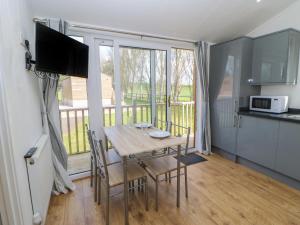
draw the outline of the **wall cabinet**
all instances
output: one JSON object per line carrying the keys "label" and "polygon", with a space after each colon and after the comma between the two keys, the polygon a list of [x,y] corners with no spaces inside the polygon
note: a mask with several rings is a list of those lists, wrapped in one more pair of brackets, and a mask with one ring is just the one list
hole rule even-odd
{"label": "wall cabinet", "polygon": [[254,85],[261,85],[284,84],[296,84],[297,80],[299,59],[300,39],[300,33],[294,30],[290,29],[283,31],[279,32],[270,34],[254,39],[253,44],[252,71],[252,78],[248,81]]}
{"label": "wall cabinet", "polygon": [[279,121],[275,120],[271,120],[260,118],[248,116],[239,116],[239,126],[237,142],[237,155],[271,169],[275,168],[276,151],[278,135]]}
{"label": "wall cabinet", "polygon": [[276,159],[276,163],[275,167],[276,171],[296,179],[300,181],[300,124],[288,122],[280,122],[278,145]]}

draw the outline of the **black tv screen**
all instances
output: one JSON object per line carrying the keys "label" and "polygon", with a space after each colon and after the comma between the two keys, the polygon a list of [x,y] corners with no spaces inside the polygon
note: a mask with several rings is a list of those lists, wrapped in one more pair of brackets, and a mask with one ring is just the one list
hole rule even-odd
{"label": "black tv screen", "polygon": [[38,71],[61,74],[72,76],[76,76],[86,78],[88,77],[88,57],[89,47],[59,32],[39,23],[36,23],[36,70]]}

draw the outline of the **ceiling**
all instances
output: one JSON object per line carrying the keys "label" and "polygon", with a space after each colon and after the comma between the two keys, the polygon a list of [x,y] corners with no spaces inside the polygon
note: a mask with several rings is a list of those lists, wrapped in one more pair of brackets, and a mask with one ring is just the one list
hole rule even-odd
{"label": "ceiling", "polygon": [[287,7],[297,0],[262,0],[258,3],[254,0],[29,0],[35,16],[61,18],[70,21],[117,29],[140,32],[160,36],[166,36],[184,39],[195,40],[204,40],[215,43],[247,34],[255,28]]}

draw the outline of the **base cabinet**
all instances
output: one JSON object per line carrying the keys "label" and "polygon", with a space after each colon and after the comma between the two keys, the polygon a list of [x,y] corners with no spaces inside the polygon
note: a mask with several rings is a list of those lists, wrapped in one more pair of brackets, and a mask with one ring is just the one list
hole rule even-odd
{"label": "base cabinet", "polygon": [[237,141],[237,155],[248,160],[253,162],[264,166],[271,169],[275,169],[275,163],[276,151],[278,135],[279,121],[260,118],[248,116],[239,116],[239,125]]}
{"label": "base cabinet", "polygon": [[275,170],[283,174],[298,180],[300,180],[300,124],[288,122],[280,122],[278,145],[276,159],[276,163]]}

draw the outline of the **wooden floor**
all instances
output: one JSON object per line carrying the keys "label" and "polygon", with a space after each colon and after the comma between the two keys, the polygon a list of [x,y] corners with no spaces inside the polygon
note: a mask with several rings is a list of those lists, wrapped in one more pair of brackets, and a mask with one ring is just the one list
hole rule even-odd
{"label": "wooden floor", "polygon": [[[132,225],[212,225],[220,224],[225,225],[300,225],[300,192],[252,170],[227,160],[218,155],[208,156],[208,161],[191,166],[188,171],[189,175],[189,199],[185,199],[184,194],[184,182],[182,182],[181,209],[176,209],[176,181],[174,180],[171,185],[163,182],[160,187],[160,208],[158,213],[154,209],[154,184],[150,182],[150,208],[147,213],[144,209],[143,195],[139,193],[130,194],[129,220]],[[89,179],[76,181],[77,188],[75,192],[60,196],[52,197],[46,223],[48,225],[100,225],[104,224],[103,213],[102,208],[93,202],[93,192],[89,185]],[[111,224],[124,224],[123,213],[122,194],[113,198],[111,202]]]}

